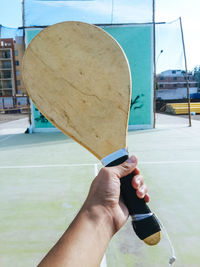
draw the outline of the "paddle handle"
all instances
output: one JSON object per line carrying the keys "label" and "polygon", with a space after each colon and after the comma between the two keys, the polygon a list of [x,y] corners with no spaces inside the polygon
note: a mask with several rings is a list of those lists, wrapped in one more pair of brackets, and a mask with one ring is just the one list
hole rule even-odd
{"label": "paddle handle", "polygon": [[[144,200],[145,199],[139,199],[136,194],[136,190],[133,188],[132,184],[132,180],[134,176],[134,172],[127,176],[120,179],[121,183],[121,195],[123,199],[124,203],[128,209],[129,213],[133,219],[132,221],[132,225],[135,232],[138,237],[146,243],[150,245],[152,245],[157,244],[160,240],[160,231],[161,231],[159,223],[156,216],[152,213],[150,209]],[[124,156],[108,164],[107,167],[119,165],[129,158],[127,157],[129,156]],[[139,219],[135,219],[135,215],[139,215]],[[145,218],[141,219],[141,214],[143,218],[144,217]]]}

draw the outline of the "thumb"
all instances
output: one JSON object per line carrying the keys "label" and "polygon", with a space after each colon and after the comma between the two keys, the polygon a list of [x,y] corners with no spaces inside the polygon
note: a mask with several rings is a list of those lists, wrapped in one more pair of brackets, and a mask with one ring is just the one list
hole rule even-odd
{"label": "thumb", "polygon": [[125,176],[126,176],[132,172],[133,172],[137,165],[138,161],[136,157],[134,156],[132,156],[129,158],[123,163],[117,166],[113,167],[112,166],[114,173],[118,176],[116,177],[121,178]]}

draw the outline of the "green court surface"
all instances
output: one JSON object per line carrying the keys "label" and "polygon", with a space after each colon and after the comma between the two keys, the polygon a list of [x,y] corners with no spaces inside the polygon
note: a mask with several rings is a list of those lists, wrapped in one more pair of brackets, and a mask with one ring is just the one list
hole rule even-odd
{"label": "green court surface", "polygon": [[[60,133],[32,134],[15,133],[6,134],[6,130],[0,127],[0,233],[1,238],[0,247],[0,267],[27,267],[36,266],[45,254],[49,250],[62,234],[78,211],[86,196],[91,182],[94,177],[94,164],[99,163],[96,158],[69,138]],[[199,240],[200,232],[199,222],[200,218],[199,208],[200,180],[200,121],[193,121],[193,127],[189,128],[185,119],[171,116],[159,115],[157,129],[152,130],[129,132],[128,137],[128,146],[130,154],[135,154],[139,160],[139,167],[148,186],[151,197],[150,206],[162,221],[167,230],[175,249],[177,261],[174,266],[181,267],[198,267],[200,262],[200,244]],[[171,252],[164,234],[160,244],[154,247],[149,247],[135,237],[129,221],[112,240],[106,252],[107,267],[161,267],[168,266],[167,262]]]}

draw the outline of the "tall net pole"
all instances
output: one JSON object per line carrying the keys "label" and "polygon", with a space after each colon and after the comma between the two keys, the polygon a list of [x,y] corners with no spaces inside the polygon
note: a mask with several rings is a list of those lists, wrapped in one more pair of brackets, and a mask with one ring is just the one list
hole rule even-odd
{"label": "tall net pole", "polygon": [[25,43],[25,0],[23,0],[22,3],[22,22],[23,26],[22,24],[23,28],[23,33],[24,45]]}
{"label": "tall net pole", "polygon": [[155,128],[156,122],[156,38],[155,33],[156,35],[155,30],[155,0],[153,0],[152,3],[152,14],[153,30],[153,93],[154,91],[153,96],[153,128]]}
{"label": "tall net pole", "polygon": [[[22,18],[23,34],[24,48],[25,50],[25,0],[23,0],[22,3]],[[27,95],[27,100],[28,112],[29,122],[30,126],[32,122],[31,119],[31,115],[30,100],[28,93]]]}
{"label": "tall net pole", "polygon": [[187,61],[185,47],[184,36],[183,32],[182,21],[181,17],[179,18],[180,24],[181,33],[183,48],[184,57],[185,67],[185,75],[187,87],[187,91],[188,107],[188,113],[189,123],[189,127],[191,127],[192,126],[191,121],[191,115],[190,100],[189,84],[188,72],[187,63]]}

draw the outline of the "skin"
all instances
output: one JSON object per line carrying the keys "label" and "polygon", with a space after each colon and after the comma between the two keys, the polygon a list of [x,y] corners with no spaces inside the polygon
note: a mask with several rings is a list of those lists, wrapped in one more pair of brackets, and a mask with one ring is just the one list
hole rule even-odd
{"label": "skin", "polygon": [[114,167],[102,168],[97,176],[92,182],[89,193],[81,209],[73,221],[60,239],[39,264],[38,267],[78,267],[82,266],[93,267],[99,266],[110,240],[117,231],[124,225],[128,218],[129,214],[127,208],[120,199],[120,179],[134,171],[135,174],[132,181],[132,186],[136,189],[136,193],[139,198],[144,198],[145,202],[149,202],[149,196],[147,192],[147,188],[144,183],[144,179],[136,167],[138,162],[136,157],[131,156],[127,161],[120,165]]}

